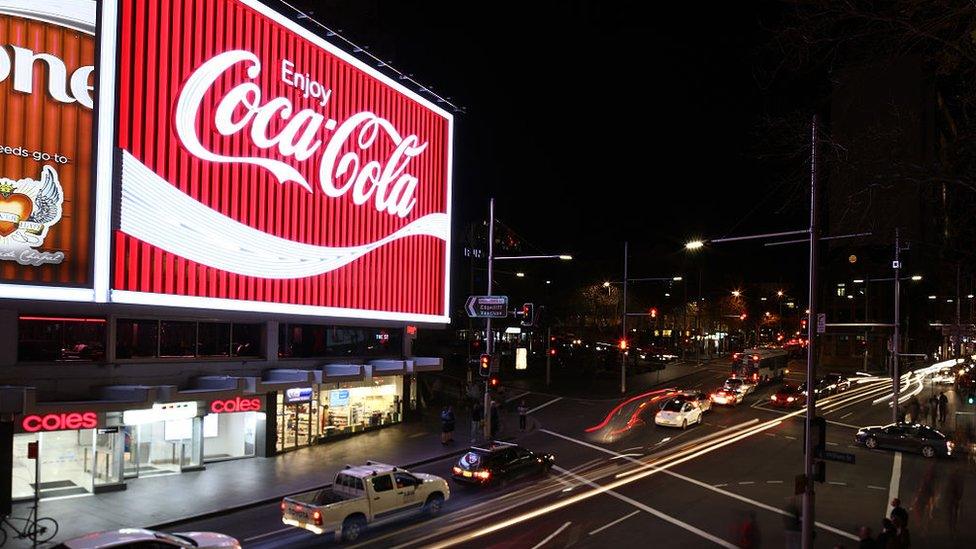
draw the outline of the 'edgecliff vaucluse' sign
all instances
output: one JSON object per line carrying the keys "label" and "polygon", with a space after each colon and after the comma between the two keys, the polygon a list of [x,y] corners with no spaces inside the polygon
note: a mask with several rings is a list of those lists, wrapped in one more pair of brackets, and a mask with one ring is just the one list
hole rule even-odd
{"label": "'edgecliff vaucluse' sign", "polygon": [[167,2],[122,1],[120,7],[117,146],[121,149],[119,223],[116,231],[112,300],[150,304],[434,322],[447,322],[452,116],[277,13],[252,0],[174,0]]}

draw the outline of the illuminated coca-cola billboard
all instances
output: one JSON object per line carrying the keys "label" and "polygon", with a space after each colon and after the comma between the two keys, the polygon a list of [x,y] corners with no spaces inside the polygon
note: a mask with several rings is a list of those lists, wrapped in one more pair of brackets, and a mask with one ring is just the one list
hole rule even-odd
{"label": "illuminated coca-cola billboard", "polygon": [[121,151],[111,299],[118,302],[428,322],[448,322],[448,288],[451,211],[452,115],[276,12],[252,0],[174,0],[164,3],[123,0],[119,7],[117,145]]}
{"label": "illuminated coca-cola billboard", "polygon": [[96,2],[92,0],[0,0],[0,281],[0,297],[92,300],[93,254],[93,154]]}

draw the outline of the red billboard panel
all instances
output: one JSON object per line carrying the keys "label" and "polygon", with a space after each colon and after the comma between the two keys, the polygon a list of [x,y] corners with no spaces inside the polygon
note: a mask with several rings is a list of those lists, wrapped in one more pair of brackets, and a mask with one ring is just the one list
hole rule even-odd
{"label": "red billboard panel", "polygon": [[122,152],[111,300],[122,302],[427,322],[447,322],[450,227],[452,116],[441,109],[277,13],[252,0],[123,0],[120,5],[117,144]]}
{"label": "red billboard panel", "polygon": [[94,0],[0,0],[0,281],[0,297],[91,299],[91,291],[64,290],[91,287],[93,215],[92,148],[95,66],[95,29],[96,7]]}

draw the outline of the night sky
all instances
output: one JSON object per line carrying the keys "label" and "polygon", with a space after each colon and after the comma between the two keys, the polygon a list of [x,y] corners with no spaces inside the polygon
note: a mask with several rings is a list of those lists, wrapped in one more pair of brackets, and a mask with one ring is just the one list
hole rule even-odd
{"label": "night sky", "polygon": [[779,16],[779,3],[681,3],[667,6],[654,2],[561,1],[466,3],[442,1],[310,0],[300,3],[313,16],[467,109],[456,116],[455,189],[456,231],[487,216],[487,197],[496,197],[497,217],[531,244],[526,252],[571,253],[578,259],[571,265],[528,265],[521,269],[537,279],[554,278],[569,285],[621,277],[623,241],[631,241],[631,276],[695,275],[703,266],[706,287],[720,288],[743,283],[803,281],[805,246],[766,248],[756,244],[717,247],[692,258],[682,249],[685,239],[804,228],[808,221],[804,159],[766,158],[771,146],[762,121],[777,109],[798,83],[782,76],[771,83],[760,68],[769,63],[765,30]]}

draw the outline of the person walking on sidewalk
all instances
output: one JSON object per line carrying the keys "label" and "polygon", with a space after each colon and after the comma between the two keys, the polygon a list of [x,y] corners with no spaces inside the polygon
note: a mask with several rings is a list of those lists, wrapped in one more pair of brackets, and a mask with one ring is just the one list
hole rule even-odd
{"label": "person walking on sidewalk", "polygon": [[946,420],[948,404],[948,399],[943,390],[940,394],[938,398],[938,408],[939,422],[944,424]]}
{"label": "person walking on sidewalk", "polygon": [[519,418],[519,428],[523,433],[526,429],[528,408],[526,404],[524,398],[520,403],[517,409]]}
{"label": "person walking on sidewalk", "polygon": [[441,413],[442,431],[441,437],[442,443],[445,445],[453,442],[453,433],[455,429],[455,416],[452,407],[448,405],[443,408]]}
{"label": "person walking on sidewalk", "polygon": [[500,420],[498,407],[498,403],[494,400],[492,400],[490,406],[490,412],[489,416],[490,420],[489,430],[491,439],[494,440],[496,437],[500,427]]}
{"label": "person walking on sidewalk", "polygon": [[893,523],[896,517],[899,518],[904,526],[907,526],[908,518],[908,513],[906,509],[901,506],[901,502],[899,498],[893,498],[890,503],[892,509],[890,513],[890,517]]}
{"label": "person walking on sidewalk", "polygon": [[483,431],[484,411],[483,405],[479,402],[475,402],[472,408],[471,415],[471,429],[470,440],[473,444],[480,438]]}

